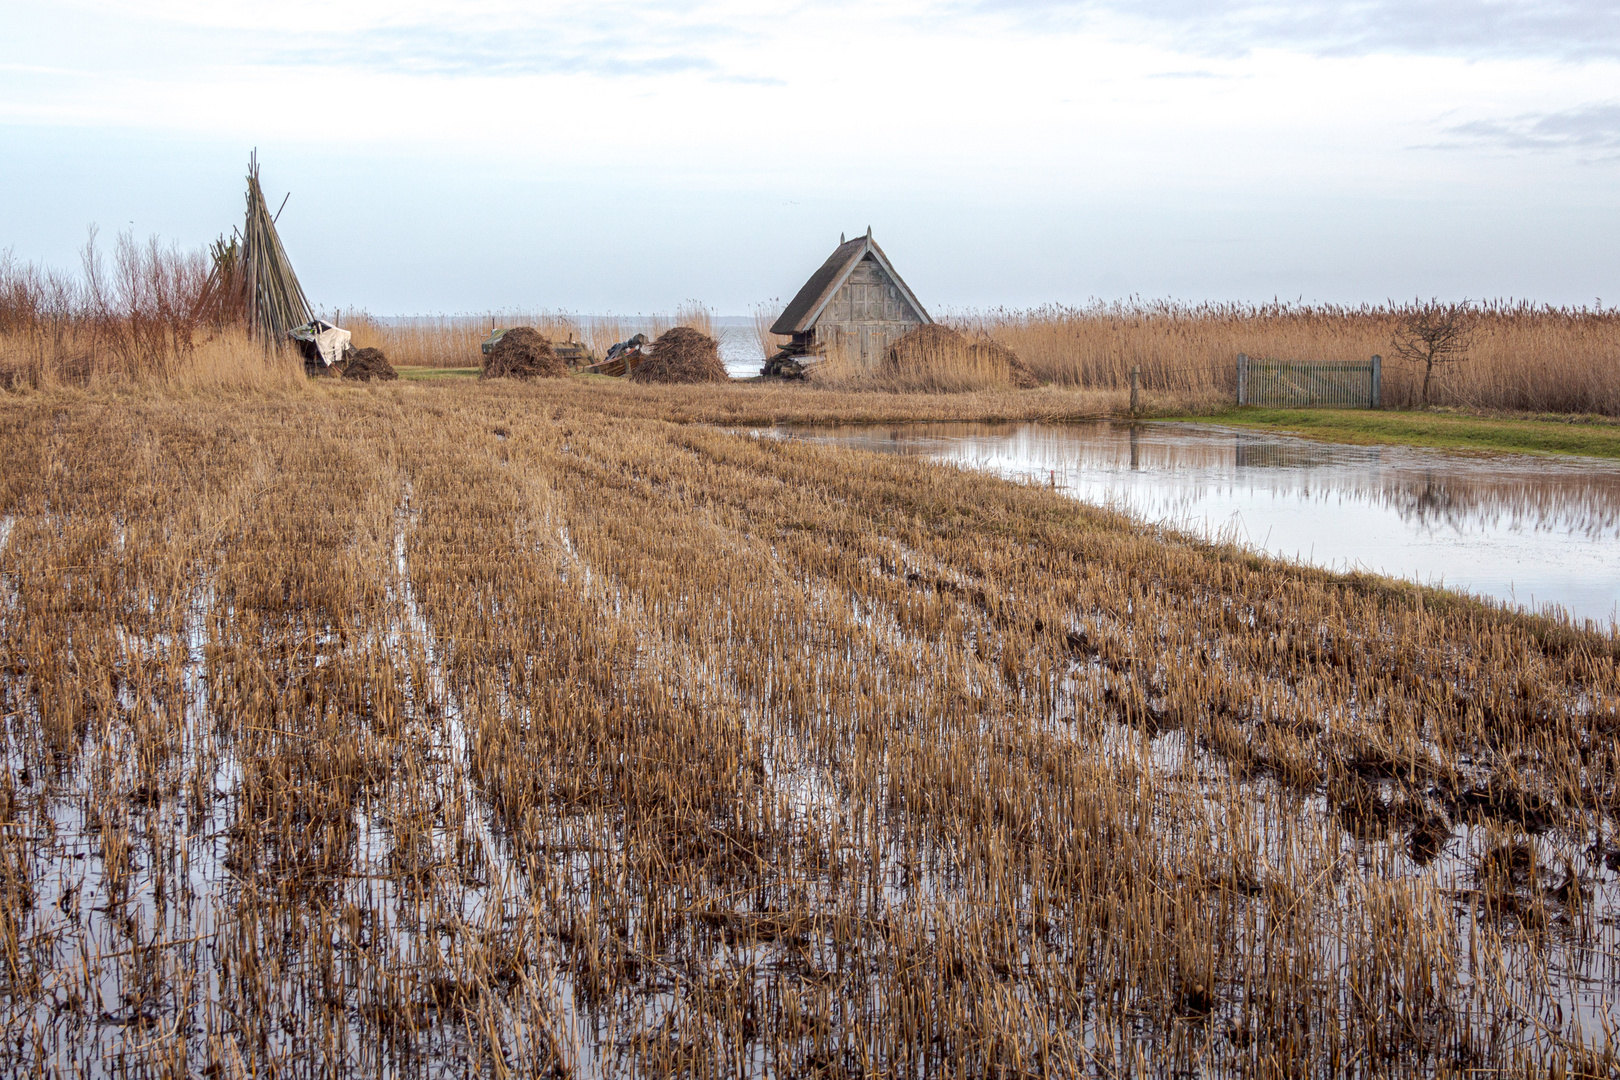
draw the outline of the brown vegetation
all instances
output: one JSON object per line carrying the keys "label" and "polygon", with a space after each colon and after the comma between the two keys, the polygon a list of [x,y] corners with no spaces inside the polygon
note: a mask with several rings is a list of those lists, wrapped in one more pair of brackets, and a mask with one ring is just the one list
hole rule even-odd
{"label": "brown vegetation", "polygon": [[[42,395],[0,400],[0,691],[6,771],[0,777],[0,1069],[19,1074],[100,1070],[132,1075],[524,1075],[1065,1076],[1610,1075],[1617,958],[1620,641],[1382,579],[1337,576],[1164,536],[1045,490],[909,459],[747,437],[656,420],[736,389],[557,382],[547,386],[323,387],[279,400]],[[887,400],[803,390],[775,401]]]}
{"label": "brown vegetation", "polygon": [[117,238],[110,267],[99,252],[93,232],[82,251],[81,274],[74,275],[20,263],[0,252],[0,388],[102,387],[143,381],[186,386],[287,386],[298,381],[302,367],[290,350],[266,351],[249,340],[243,327],[225,319],[206,254],[161,247],[155,237],[142,246],[127,232]]}
{"label": "brown vegetation", "polygon": [[[1351,308],[1326,305],[1183,305],[1161,302],[967,313],[949,320],[965,330],[984,333],[1018,352],[1041,381],[1076,386],[1115,389],[1128,386],[1131,366],[1141,365],[1144,389],[1157,392],[1234,394],[1236,355],[1292,360],[1364,361],[1373,355],[1394,356],[1397,335],[1422,304]],[[1620,312],[1615,309],[1556,308],[1523,304],[1486,304],[1466,309],[1471,341],[1466,362],[1435,378],[1431,396],[1435,404],[1487,409],[1620,415]],[[1386,406],[1411,407],[1421,403],[1424,370],[1386,363],[1382,396]]]}
{"label": "brown vegetation", "polygon": [[478,315],[378,317],[362,311],[349,310],[335,313],[331,321],[350,331],[355,347],[378,347],[387,353],[395,367],[465,368],[483,365],[481,346],[495,327],[531,326],[549,341],[591,340],[581,321],[552,312],[502,311]]}
{"label": "brown vegetation", "polygon": [[385,381],[397,379],[397,374],[382,351],[375,348],[364,348],[353,351],[343,363],[341,373],[342,378],[354,381]]}
{"label": "brown vegetation", "polygon": [[762,358],[769,358],[776,354],[778,350],[791,341],[791,337],[772,333],[770,329],[781,316],[783,308],[779,300],[774,300],[768,303],[755,304],[751,313],[752,327]]}
{"label": "brown vegetation", "polygon": [[566,363],[555,353],[548,339],[532,327],[517,327],[507,331],[496,343],[483,362],[480,379],[501,379],[565,378],[569,373]]}
{"label": "brown vegetation", "polygon": [[1473,313],[1466,304],[1443,304],[1436,300],[1416,305],[1405,314],[1396,328],[1392,340],[1392,350],[1395,358],[1422,367],[1422,380],[1419,395],[1419,406],[1429,406],[1431,385],[1436,369],[1464,362],[1471,342],[1471,327]]}
{"label": "brown vegetation", "polygon": [[975,340],[943,324],[919,326],[899,339],[888,349],[881,372],[885,377],[901,385],[934,388],[947,386],[952,389],[975,389],[998,386],[1029,389],[1039,385],[1032,372],[1012,350],[992,340],[982,338]]}
{"label": "brown vegetation", "polygon": [[550,342],[583,341],[594,356],[603,357],[611,346],[642,330],[655,337],[673,325],[687,325],[714,337],[712,316],[704,305],[691,300],[677,307],[673,315],[656,314],[644,317],[576,316],[550,311],[507,310],[475,315],[379,317],[360,311],[337,312],[331,320],[349,330],[357,347],[374,346],[385,350],[396,367],[454,368],[479,366],[482,362],[481,344],[495,327],[531,326]]}
{"label": "brown vegetation", "polygon": [[875,364],[864,364],[846,349],[833,345],[827,349],[822,360],[810,369],[810,378],[817,386],[847,390],[873,390],[920,393],[956,393],[1003,389],[1030,389],[1040,384],[1014,351],[983,335],[971,337],[949,326],[937,323],[918,327],[896,340]]}
{"label": "brown vegetation", "polygon": [[719,354],[718,344],[715,339],[691,327],[677,326],[661,334],[654,343],[649,355],[630,370],[628,376],[632,382],[677,384],[729,382],[729,376]]}

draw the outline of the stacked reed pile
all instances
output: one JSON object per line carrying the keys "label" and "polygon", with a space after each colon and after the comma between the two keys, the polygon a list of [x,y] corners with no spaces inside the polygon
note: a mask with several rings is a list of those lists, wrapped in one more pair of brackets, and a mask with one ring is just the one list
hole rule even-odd
{"label": "stacked reed pile", "polygon": [[502,379],[564,378],[568,373],[567,365],[556,354],[548,340],[532,327],[517,327],[505,333],[484,360],[479,379]]}
{"label": "stacked reed pile", "polygon": [[893,342],[883,355],[863,361],[846,345],[835,343],[825,348],[819,361],[810,368],[810,379],[816,386],[850,391],[879,390],[894,392],[959,393],[988,390],[1031,389],[1039,384],[1031,371],[1014,351],[984,335],[970,336],[942,323],[917,327]]}
{"label": "stacked reed pile", "polygon": [[[69,1072],[88,1060],[137,1073],[889,1075],[1343,1075],[1375,1061],[1378,1074],[1610,1075],[1617,1065],[1609,990],[1619,979],[1620,640],[1373,578],[1344,578],[1151,533],[1047,491],[907,459],[760,440],[600,411],[601,388],[561,379],[540,394],[489,386],[295,397],[245,410],[230,401],[12,401],[1,410],[0,588],[0,704],[8,769],[0,786],[0,1069]],[[627,386],[615,401],[646,401],[661,389]]]}
{"label": "stacked reed pile", "polygon": [[552,342],[576,341],[585,343],[593,355],[603,358],[612,345],[643,331],[653,338],[675,325],[687,325],[714,337],[712,317],[705,306],[690,300],[672,313],[647,316],[579,316],[554,311],[516,309],[457,315],[378,317],[362,311],[336,312],[331,320],[351,331],[356,347],[372,346],[383,349],[397,367],[473,367],[482,364],[481,344],[495,328],[529,326]]}
{"label": "stacked reed pile", "polygon": [[339,373],[343,379],[353,381],[390,381],[398,378],[397,373],[383,352],[375,348],[362,348],[352,352],[342,364]]}
{"label": "stacked reed pile", "polygon": [[396,367],[466,368],[480,366],[483,361],[481,346],[495,328],[526,326],[533,328],[550,341],[590,341],[589,322],[553,312],[512,310],[466,315],[379,317],[362,311],[351,310],[334,314],[333,321],[349,329],[357,347],[376,347],[384,350]]}
{"label": "stacked reed pile", "polygon": [[728,382],[730,378],[720,357],[718,345],[715,339],[692,327],[678,326],[662,333],[653,344],[650,354],[627,372],[629,380],[640,383],[686,384]]}
{"label": "stacked reed pile", "polygon": [[987,338],[971,339],[946,325],[932,324],[912,330],[894,343],[883,358],[882,375],[898,385],[963,390],[999,386],[1027,389],[1039,385],[1031,371],[1011,349]]}

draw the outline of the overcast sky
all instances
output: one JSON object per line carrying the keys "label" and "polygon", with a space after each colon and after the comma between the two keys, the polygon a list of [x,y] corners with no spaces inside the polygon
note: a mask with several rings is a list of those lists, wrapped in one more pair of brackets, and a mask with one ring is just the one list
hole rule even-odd
{"label": "overcast sky", "polygon": [[361,305],[377,313],[465,312],[516,306],[624,314],[663,310],[696,298],[727,314],[791,295],[839,239],[869,226],[926,306],[939,310],[1141,296],[1205,300],[1381,301],[1391,297],[1522,297],[1565,304],[1620,301],[1620,0],[1252,3],[1243,0],[859,2],[761,6],[726,2],[436,3],[417,0],[265,4],[188,0],[133,4],[0,0],[0,244],[18,258],[69,266],[89,224],[198,245],[238,223],[247,153],[257,146],[272,199],[291,193],[279,228],[308,293],[322,307]]}

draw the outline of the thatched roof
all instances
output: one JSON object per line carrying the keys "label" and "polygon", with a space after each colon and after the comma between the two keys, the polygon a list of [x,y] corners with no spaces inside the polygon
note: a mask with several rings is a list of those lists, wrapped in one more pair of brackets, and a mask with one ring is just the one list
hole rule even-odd
{"label": "thatched roof", "polygon": [[772,326],[769,332],[782,335],[807,332],[813,327],[824,309],[860,262],[869,255],[893,282],[907,302],[926,325],[933,321],[873,239],[869,228],[866,235],[841,244],[804,285]]}

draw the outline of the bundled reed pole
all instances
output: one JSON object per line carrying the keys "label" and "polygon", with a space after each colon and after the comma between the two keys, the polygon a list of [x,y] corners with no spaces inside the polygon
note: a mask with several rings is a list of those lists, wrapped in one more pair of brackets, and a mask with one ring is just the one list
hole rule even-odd
{"label": "bundled reed pole", "polygon": [[259,181],[259,169],[256,152],[250,157],[246,214],[243,232],[242,257],[247,325],[250,336],[263,342],[267,350],[286,340],[287,331],[310,321],[313,317],[311,308],[276,232],[274,217],[269,210]]}

